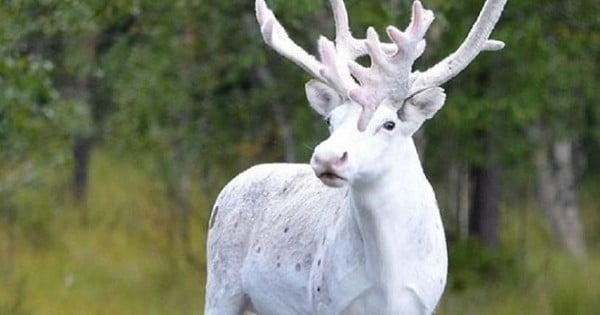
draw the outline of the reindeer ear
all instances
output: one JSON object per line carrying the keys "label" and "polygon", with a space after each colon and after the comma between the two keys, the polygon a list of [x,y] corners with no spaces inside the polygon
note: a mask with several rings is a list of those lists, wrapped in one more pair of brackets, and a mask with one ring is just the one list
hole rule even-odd
{"label": "reindeer ear", "polygon": [[410,120],[417,121],[423,121],[432,118],[443,105],[446,99],[446,95],[441,87],[434,87],[418,93],[414,95],[409,99],[406,102],[402,108],[398,111],[398,115],[401,120],[406,121]]}
{"label": "reindeer ear", "polygon": [[342,99],[340,95],[333,89],[327,85],[317,80],[312,80],[307,83],[305,87],[307,98],[311,107],[319,114],[324,117],[328,115],[334,108],[338,106],[342,103]]}

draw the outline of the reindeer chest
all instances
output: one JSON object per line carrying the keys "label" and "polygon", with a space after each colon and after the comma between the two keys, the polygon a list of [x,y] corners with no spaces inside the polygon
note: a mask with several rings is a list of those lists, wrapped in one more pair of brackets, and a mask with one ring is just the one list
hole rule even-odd
{"label": "reindeer chest", "polygon": [[[316,252],[309,276],[309,295],[315,314],[339,314],[371,288],[371,283],[367,276],[365,265],[365,256],[362,241],[357,227],[351,220],[350,215],[345,213],[340,218],[335,228],[324,233]],[[353,314],[345,312],[343,314]]]}

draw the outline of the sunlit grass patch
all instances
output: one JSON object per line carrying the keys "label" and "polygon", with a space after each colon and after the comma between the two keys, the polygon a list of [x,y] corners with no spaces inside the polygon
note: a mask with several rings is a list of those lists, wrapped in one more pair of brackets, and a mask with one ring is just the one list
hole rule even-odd
{"label": "sunlit grass patch", "polygon": [[[44,187],[37,187],[21,192],[15,198],[16,207],[33,215],[26,218],[24,212],[17,226],[16,239],[13,243],[15,250],[10,279],[3,275],[0,288],[0,314],[11,314],[15,304],[26,314],[201,314],[203,304],[205,223],[209,207],[206,197],[194,187],[190,196],[191,211],[189,243],[184,245],[178,238],[169,238],[173,227],[169,212],[173,206],[166,200],[162,183],[151,172],[151,168],[135,161],[120,160],[114,161],[114,157],[98,154],[93,159],[89,197],[86,207],[77,207],[71,204],[65,196],[58,197]],[[18,285],[22,288],[19,297],[12,293]],[[2,234],[0,238],[5,241],[6,234]],[[58,172],[52,176],[64,176]]]}
{"label": "sunlit grass patch", "polygon": [[554,261],[549,267],[545,276],[551,279],[549,285],[550,301],[552,308],[554,314],[597,314],[600,309],[600,301],[597,296],[600,291],[600,258],[596,254],[585,261],[574,261],[567,257],[556,257]]}
{"label": "sunlit grass patch", "polygon": [[[187,270],[177,266],[173,266],[166,262],[167,258],[152,248],[134,240],[130,241],[127,237],[128,233],[117,230],[107,231],[103,229],[75,229],[64,232],[64,248],[57,251],[49,251],[44,254],[34,253],[22,256],[19,262],[27,280],[28,296],[28,306],[33,309],[44,310],[44,314],[145,314],[149,313],[166,314],[169,305],[179,313],[183,314],[192,309],[185,309],[199,302],[192,299],[195,292],[200,298],[200,275],[191,267]],[[169,279],[171,285],[164,285],[164,279]],[[179,299],[177,295],[190,299],[186,301]],[[196,280],[189,277],[196,274]],[[170,291],[178,291],[176,296]]]}

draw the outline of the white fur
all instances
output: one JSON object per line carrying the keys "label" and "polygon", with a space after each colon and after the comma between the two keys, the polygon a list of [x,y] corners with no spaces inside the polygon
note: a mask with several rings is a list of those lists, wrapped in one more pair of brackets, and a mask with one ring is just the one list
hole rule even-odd
{"label": "white fur", "polygon": [[[361,106],[347,102],[331,111],[332,135],[315,149],[311,166],[298,164],[269,164],[256,166],[235,177],[223,190],[215,203],[208,241],[208,272],[206,314],[241,314],[242,310],[249,309],[263,315],[274,314],[431,314],[443,292],[447,270],[447,258],[444,234],[434,193],[423,172],[411,136],[415,129],[403,125],[421,125],[400,121],[393,107],[381,106],[375,114],[367,130],[359,132],[356,127]],[[328,183],[341,188],[332,188],[324,185],[315,177],[325,168],[331,168],[346,180]],[[347,151],[347,161],[339,166],[325,165]],[[398,126],[392,131],[385,130],[382,125],[391,120]]]}

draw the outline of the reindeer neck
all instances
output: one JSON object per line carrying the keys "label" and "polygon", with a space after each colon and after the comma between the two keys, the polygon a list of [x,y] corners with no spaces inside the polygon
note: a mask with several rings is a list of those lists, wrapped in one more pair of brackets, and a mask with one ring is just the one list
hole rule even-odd
{"label": "reindeer neck", "polygon": [[370,184],[351,188],[352,201],[351,206],[352,216],[358,227],[363,241],[366,264],[367,275],[373,281],[374,289],[382,290],[383,296],[391,297],[401,290],[414,290],[410,285],[415,279],[415,271],[423,262],[419,253],[422,249],[423,239],[432,239],[428,234],[435,224],[439,224],[439,212],[432,189],[424,174],[413,141],[400,148],[399,156],[403,157],[395,165],[375,182]]}

